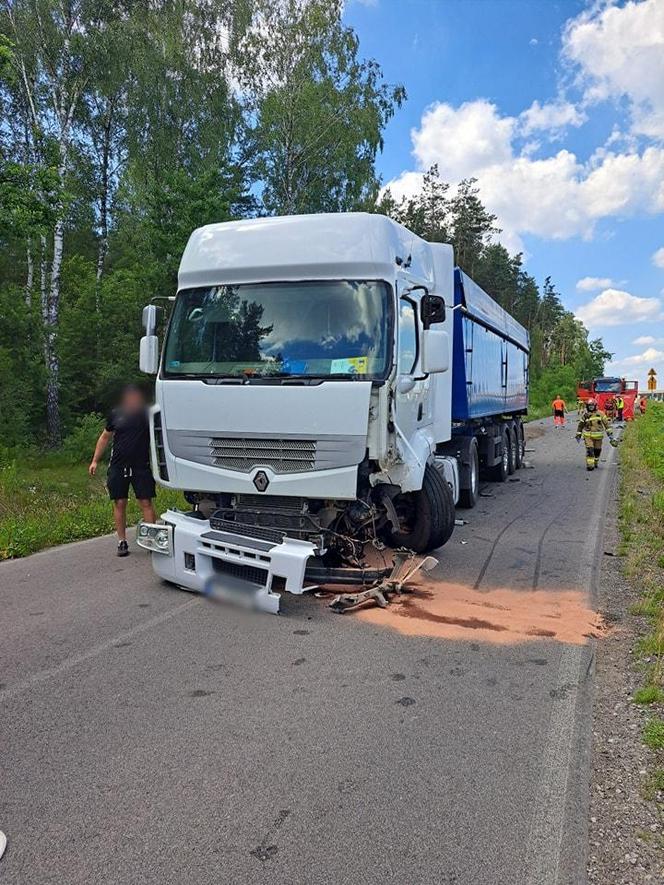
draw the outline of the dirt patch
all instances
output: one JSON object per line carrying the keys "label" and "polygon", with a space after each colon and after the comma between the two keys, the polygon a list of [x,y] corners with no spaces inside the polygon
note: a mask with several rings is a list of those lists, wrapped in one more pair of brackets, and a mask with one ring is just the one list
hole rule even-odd
{"label": "dirt patch", "polygon": [[526,441],[534,440],[543,436],[546,434],[546,426],[540,423],[533,422],[524,424],[525,437]]}
{"label": "dirt patch", "polygon": [[[587,597],[583,592],[570,590],[525,592],[505,588],[484,592],[462,585],[422,580],[411,592],[393,598],[389,607],[385,609],[374,607],[358,610],[353,615],[364,621],[387,627],[407,635],[428,636],[456,640],[474,640],[500,644],[511,644],[549,638],[572,644],[584,644],[589,637],[603,636],[607,629],[601,616],[589,607]],[[478,607],[483,609],[481,616]]]}

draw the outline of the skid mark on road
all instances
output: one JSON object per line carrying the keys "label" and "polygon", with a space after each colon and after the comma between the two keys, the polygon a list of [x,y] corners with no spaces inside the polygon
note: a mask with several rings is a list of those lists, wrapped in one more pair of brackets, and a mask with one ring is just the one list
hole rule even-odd
{"label": "skid mark on road", "polygon": [[[551,639],[574,645],[584,645],[590,637],[600,637],[607,631],[601,616],[590,608],[586,594],[577,590],[523,591],[506,588],[481,591],[464,585],[423,581],[415,586],[412,591],[394,599],[387,609],[371,608],[357,611],[356,616],[361,620],[391,628],[405,635],[438,637],[442,639],[463,640],[473,639],[496,644],[514,644],[542,639]],[[483,609],[482,616],[478,616],[477,606]]]}
{"label": "skid mark on road", "polygon": [[537,508],[541,507],[541,498],[539,494],[532,503],[520,512],[503,527],[494,539],[488,554],[481,568],[478,576],[473,586],[477,590],[482,583],[497,548],[501,540],[511,526]]}

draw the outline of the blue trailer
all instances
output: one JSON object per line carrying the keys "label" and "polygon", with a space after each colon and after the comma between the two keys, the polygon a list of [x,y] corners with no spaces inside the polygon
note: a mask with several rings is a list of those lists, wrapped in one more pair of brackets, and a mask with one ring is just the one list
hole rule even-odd
{"label": "blue trailer", "polygon": [[461,506],[474,507],[479,493],[479,479],[481,472],[488,478],[503,482],[522,465],[525,448],[523,422],[528,403],[528,380],[529,336],[527,330],[475,283],[467,274],[456,267],[454,282],[454,309],[452,380],[452,441],[440,447],[442,454],[455,454],[460,464]]}

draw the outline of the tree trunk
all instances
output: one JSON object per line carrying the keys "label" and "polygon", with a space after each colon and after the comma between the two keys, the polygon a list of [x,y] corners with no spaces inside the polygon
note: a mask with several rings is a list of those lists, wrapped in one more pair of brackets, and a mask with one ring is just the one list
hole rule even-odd
{"label": "tree trunk", "polygon": [[100,220],[99,241],[97,255],[95,297],[95,308],[98,316],[100,311],[100,285],[104,270],[105,262],[108,251],[108,209],[109,187],[109,165],[110,161],[114,106],[111,101],[105,123],[103,133],[103,141],[101,163],[101,185],[99,205],[100,211]]}
{"label": "tree trunk", "polygon": [[54,226],[50,287],[47,298],[45,339],[46,349],[46,366],[48,375],[47,386],[47,423],[48,443],[50,447],[55,448],[59,446],[62,439],[59,394],[59,360],[57,354],[57,329],[59,310],[61,270],[63,252],[64,230],[64,218],[59,218]]}
{"label": "tree trunk", "polygon": [[26,248],[26,256],[27,268],[25,290],[25,302],[28,308],[31,308],[32,304],[32,293],[34,282],[34,265],[32,251],[32,243],[30,238],[28,238]]}

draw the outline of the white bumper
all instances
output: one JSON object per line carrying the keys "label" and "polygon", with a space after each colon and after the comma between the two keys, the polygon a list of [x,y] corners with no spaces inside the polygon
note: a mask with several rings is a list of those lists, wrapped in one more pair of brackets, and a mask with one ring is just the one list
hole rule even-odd
{"label": "white bumper", "polygon": [[167,526],[171,528],[169,552],[157,552],[137,535],[138,545],[152,551],[152,563],[155,573],[163,579],[193,591],[220,596],[251,604],[257,608],[275,613],[279,611],[280,588],[297,595],[313,588],[303,585],[307,561],[316,549],[312,543],[286,537],[280,542],[211,529],[210,522],[170,510],[161,516]]}

